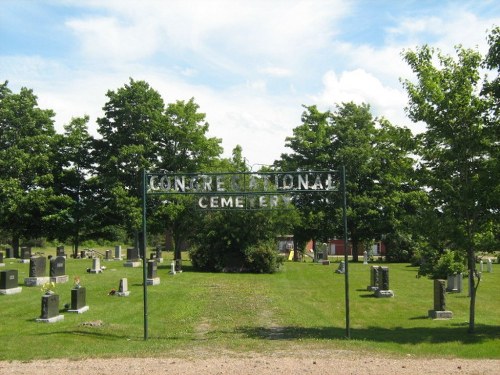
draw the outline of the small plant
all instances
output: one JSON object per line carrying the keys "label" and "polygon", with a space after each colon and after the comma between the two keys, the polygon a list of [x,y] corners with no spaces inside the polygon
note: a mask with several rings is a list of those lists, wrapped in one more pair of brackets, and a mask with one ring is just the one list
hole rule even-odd
{"label": "small plant", "polygon": [[74,289],[78,289],[81,288],[81,284],[80,283],[81,281],[79,276],[75,276],[74,279],[74,283],[73,287]]}
{"label": "small plant", "polygon": [[53,282],[47,282],[42,285],[41,290],[45,295],[50,295],[55,294],[55,288],[56,284]]}

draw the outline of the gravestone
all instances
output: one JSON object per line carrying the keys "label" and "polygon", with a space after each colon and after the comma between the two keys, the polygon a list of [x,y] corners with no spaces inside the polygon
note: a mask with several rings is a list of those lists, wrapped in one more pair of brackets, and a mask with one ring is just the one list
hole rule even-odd
{"label": "gravestone", "polygon": [[50,259],[50,268],[49,273],[50,277],[50,281],[56,283],[65,283],[69,281],[69,277],[66,273],[65,265],[66,261],[65,256],[57,256],[57,257]]}
{"label": "gravestone", "polygon": [[378,288],[375,292],[375,296],[378,298],[387,297],[394,297],[394,293],[391,289],[390,291],[389,278],[389,268],[387,267],[379,267],[380,273]]}
{"label": "gravestone", "polygon": [[462,283],[463,279],[462,273],[458,273],[460,274],[450,275],[447,278],[447,286],[446,291],[449,292],[456,293],[460,293],[462,292],[463,282]]}
{"label": "gravestone", "polygon": [[31,247],[21,247],[20,254],[20,262],[23,263],[29,263],[31,256],[32,256]]}
{"label": "gravestone", "polygon": [[368,264],[368,254],[366,250],[363,253],[363,264],[366,265]]}
{"label": "gravestone", "polygon": [[147,274],[146,285],[159,285],[160,283],[160,279],[157,275],[157,262],[154,260],[149,260],[147,264]]}
{"label": "gravestone", "polygon": [[371,266],[370,271],[370,284],[367,288],[368,291],[374,291],[378,290],[380,281],[379,282],[380,276],[380,267],[378,266]]}
{"label": "gravestone", "polygon": [[163,263],[163,260],[162,251],[160,247],[157,247],[155,251],[156,253],[156,261],[159,263]]}
{"label": "gravestone", "polygon": [[483,272],[483,260],[480,260],[480,272]]}
{"label": "gravestone", "polygon": [[92,259],[92,267],[89,271],[89,272],[94,274],[98,273],[102,273],[102,268],[100,264],[100,258],[98,257]]}
{"label": "gravestone", "polygon": [[169,274],[174,275],[176,274],[175,266],[175,262],[173,260],[171,263],[171,269],[169,273]]}
{"label": "gravestone", "polygon": [[115,251],[114,258],[116,260],[122,260],[121,247],[120,245],[116,245],[115,247]]}
{"label": "gravestone", "polygon": [[493,271],[492,262],[491,258],[488,258],[487,263],[487,271],[490,273],[494,272]]}
{"label": "gravestone", "polygon": [[66,256],[64,246],[57,246],[56,251],[56,256],[59,257],[64,257]]}
{"label": "gravestone", "polygon": [[82,259],[86,258],[87,254],[87,251],[85,250],[81,250],[80,253],[80,258]]}
{"label": "gravestone", "polygon": [[3,252],[0,252],[0,267],[6,266],[5,265],[4,260],[4,256]]}
{"label": "gravestone", "polygon": [[120,281],[118,291],[116,294],[118,296],[122,297],[126,297],[130,295],[130,291],[128,289],[128,279],[126,278],[121,278]]}
{"label": "gravestone", "polygon": [[77,313],[83,313],[89,310],[89,307],[90,306],[86,305],[86,288],[84,287],[75,287],[71,289],[71,302],[70,309],[68,309],[68,312]]}
{"label": "gravestone", "polygon": [[444,280],[434,279],[434,309],[428,311],[428,316],[433,319],[451,319],[454,314],[450,311],[446,310],[446,289],[445,285],[446,281]]}
{"label": "gravestone", "polygon": [[345,272],[345,262],[343,261],[342,260],[339,264],[338,268],[335,272],[335,273],[344,274]]}
{"label": "gravestone", "polygon": [[47,258],[40,256],[35,257],[31,257],[29,261],[30,262],[29,269],[29,277],[24,279],[24,284],[27,286],[37,286],[42,285],[50,281],[50,278],[46,274],[46,268]]}
{"label": "gravestone", "polygon": [[21,292],[22,288],[18,284],[18,270],[2,270],[0,273],[0,294],[16,294]]}
{"label": "gravestone", "polygon": [[140,267],[142,263],[140,260],[139,254],[139,250],[136,248],[127,248],[127,259],[125,263],[124,264],[125,267]]}
{"label": "gravestone", "polygon": [[38,322],[53,323],[64,319],[64,315],[59,315],[59,295],[55,294],[51,294],[49,295],[43,295],[41,303],[41,317],[35,320]]}
{"label": "gravestone", "polygon": [[10,258],[15,258],[14,254],[14,250],[11,248],[6,248],[6,258],[12,259]]}
{"label": "gravestone", "polygon": [[113,252],[110,250],[106,250],[105,253],[105,260],[110,261],[108,260],[112,260],[111,253]]}

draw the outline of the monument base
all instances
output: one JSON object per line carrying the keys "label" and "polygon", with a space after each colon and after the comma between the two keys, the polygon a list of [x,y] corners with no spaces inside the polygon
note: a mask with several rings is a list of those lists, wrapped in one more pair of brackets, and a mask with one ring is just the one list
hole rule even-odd
{"label": "monument base", "polygon": [[116,292],[115,296],[116,295],[120,297],[128,297],[130,295],[130,291],[125,291],[127,292]]}
{"label": "monument base", "polygon": [[0,289],[0,295],[6,295],[17,294],[22,292],[22,287],[17,287],[13,288],[5,289]]}
{"label": "monument base", "polygon": [[121,261],[124,260],[120,257],[121,258],[116,258],[116,257],[112,259],[115,261]]}
{"label": "monument base", "polygon": [[0,267],[5,267],[5,263],[0,263]]}
{"label": "monument base", "polygon": [[428,312],[428,316],[433,319],[452,319],[453,315],[452,311],[443,311],[429,310]]}
{"label": "monument base", "polygon": [[101,273],[104,271],[101,269],[90,269],[89,273],[94,274]]}
{"label": "monument base", "polygon": [[79,309],[75,310],[68,310],[66,311],[72,313],[76,313],[80,314],[85,312],[89,310],[89,306],[87,305]]}
{"label": "monument base", "polygon": [[21,263],[25,263],[23,264],[30,263],[30,260],[28,259],[19,259],[20,260],[17,262]]}
{"label": "monument base", "polygon": [[375,291],[376,298],[385,298],[394,297],[394,292],[391,290],[379,290]]}
{"label": "monument base", "polygon": [[38,318],[37,317],[36,322],[47,323],[53,323],[64,320],[64,315],[59,315],[54,317],[45,319],[43,318]]}
{"label": "monument base", "polygon": [[375,286],[367,286],[367,290],[369,291],[376,292],[379,288]]}
{"label": "monument base", "polygon": [[50,282],[50,277],[27,277],[29,278],[25,278],[24,282],[25,286],[31,287],[34,286],[39,286],[44,284]]}
{"label": "monument base", "polygon": [[128,261],[124,263],[124,267],[131,267],[135,268],[143,266],[141,261]]}
{"label": "monument base", "polygon": [[160,278],[158,277],[150,279],[146,279],[146,285],[159,285],[160,283]]}
{"label": "monument base", "polygon": [[57,284],[60,283],[65,283],[69,281],[69,275],[62,275],[60,276],[50,277],[50,282],[53,282]]}

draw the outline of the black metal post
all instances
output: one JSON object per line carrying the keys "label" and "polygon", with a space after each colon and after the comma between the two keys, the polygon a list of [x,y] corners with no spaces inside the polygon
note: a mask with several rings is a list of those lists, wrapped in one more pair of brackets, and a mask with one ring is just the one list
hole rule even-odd
{"label": "black metal post", "polygon": [[345,273],[345,309],[346,331],[346,337],[350,339],[350,319],[349,296],[349,288],[348,265],[348,241],[347,218],[347,209],[346,186],[346,177],[345,166],[342,166],[341,170],[342,178],[342,188],[343,202],[342,206],[343,212],[344,241],[344,251]]}
{"label": "black metal post", "polygon": [[146,237],[146,188],[147,181],[146,179],[146,171],[147,170],[143,169],[142,178],[142,229],[143,261],[143,294],[144,316],[144,340],[148,340],[148,314],[147,291],[147,263],[146,248],[147,246]]}

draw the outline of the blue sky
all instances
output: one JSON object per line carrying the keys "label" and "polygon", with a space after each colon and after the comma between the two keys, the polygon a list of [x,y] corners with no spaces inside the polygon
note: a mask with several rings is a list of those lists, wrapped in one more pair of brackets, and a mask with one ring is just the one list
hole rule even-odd
{"label": "blue sky", "polygon": [[321,110],[332,109],[335,104],[349,101],[370,103],[374,116],[384,116],[395,125],[406,126],[418,133],[424,129],[422,124],[412,124],[403,113],[407,98],[399,80],[413,77],[401,57],[402,50],[425,44],[434,46],[451,55],[456,44],[486,52],[486,32],[500,23],[500,2],[491,0],[459,1],[393,0],[197,0],[152,0],[144,1],[110,0],[0,0],[0,81],[8,80],[10,88],[15,91],[24,86],[33,89],[41,107],[56,111],[55,125],[59,132],[74,117],[90,115],[90,132],[97,136],[95,121],[102,113],[107,91],[121,88],[130,78],[146,81],[159,92],[167,103],[194,98],[210,125],[210,136],[222,138],[226,157],[238,143],[250,164],[270,164],[285,151],[285,139],[300,122],[303,105],[317,105]]}

